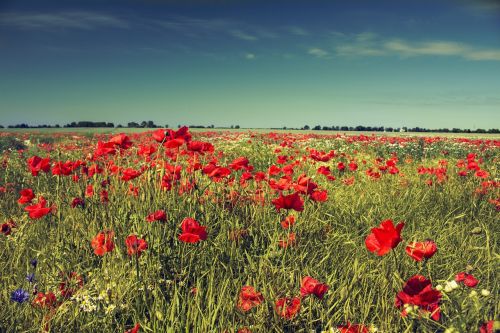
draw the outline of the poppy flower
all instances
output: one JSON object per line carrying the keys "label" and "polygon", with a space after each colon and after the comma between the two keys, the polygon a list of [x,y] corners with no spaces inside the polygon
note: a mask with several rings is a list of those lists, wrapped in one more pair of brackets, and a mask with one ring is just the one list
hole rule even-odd
{"label": "poppy flower", "polygon": [[256,292],[254,288],[251,286],[243,286],[240,292],[239,297],[238,303],[237,307],[241,310],[245,312],[262,303],[264,299],[261,293],[260,292]]}
{"label": "poppy flower", "polygon": [[476,287],[476,285],[480,282],[471,274],[469,274],[465,272],[461,272],[456,275],[455,280],[457,282],[462,283],[466,286],[471,288]]}
{"label": "poppy flower", "polygon": [[126,239],[125,244],[126,242],[128,256],[129,255],[131,255],[135,254],[139,257],[142,253],[144,251],[148,248],[148,246],[147,242],[143,239],[138,238],[136,235],[129,235]]}
{"label": "poppy flower", "polygon": [[127,168],[122,171],[122,175],[121,180],[128,181],[134,179],[138,177],[142,174],[142,172],[135,170],[131,168]]}
{"label": "poppy flower", "polygon": [[415,275],[408,280],[403,287],[403,290],[397,294],[395,302],[396,307],[403,308],[402,315],[405,316],[407,315],[405,304],[414,305],[418,306],[421,311],[430,313],[432,319],[439,320],[440,316],[440,312],[439,303],[442,296],[441,292],[432,288],[431,281],[420,275]]}
{"label": "poppy flower", "polygon": [[181,224],[182,234],[179,235],[178,238],[180,241],[188,243],[196,243],[202,240],[206,240],[207,236],[206,227],[201,225],[195,220],[191,218],[185,218]]}
{"label": "poppy flower", "polygon": [[239,157],[232,161],[232,163],[228,166],[232,169],[236,171],[242,169],[248,169],[249,167],[249,160],[245,157]]}
{"label": "poppy flower", "polygon": [[489,320],[481,325],[479,328],[479,333],[494,333],[499,331],[500,329],[500,322],[492,320]]}
{"label": "poppy flower", "polygon": [[326,190],[314,190],[316,191],[312,192],[310,196],[311,200],[315,201],[316,202],[324,202],[328,200],[328,194]]}
{"label": "poppy flower", "polygon": [[146,221],[150,222],[159,221],[165,221],[167,217],[166,214],[167,213],[163,210],[159,210],[150,214],[146,217]]}
{"label": "poppy flower", "polygon": [[22,189],[20,192],[21,197],[18,199],[18,203],[20,204],[24,204],[31,203],[32,199],[35,197],[34,194],[33,190],[28,188],[29,189]]}
{"label": "poppy flower", "polygon": [[84,283],[82,277],[75,272],[71,272],[69,273],[61,273],[63,279],[62,280],[59,285],[59,290],[61,294],[62,297],[69,298],[74,294],[77,290],[82,288]]}
{"label": "poppy flower", "polygon": [[105,253],[110,252],[114,249],[114,241],[113,243],[114,232],[112,231],[104,231],[106,232],[101,232],[96,235],[92,240],[91,243],[92,248],[94,249],[94,253],[99,256],[103,256]]}
{"label": "poppy flower", "polygon": [[320,299],[322,299],[324,295],[328,290],[329,286],[323,283],[321,283],[317,280],[309,276],[307,276],[302,279],[300,293],[301,291],[301,296],[304,297],[308,295],[313,294]]}
{"label": "poppy flower", "polygon": [[83,198],[79,198],[77,197],[73,199],[71,203],[71,207],[74,208],[78,206],[84,208],[85,206],[85,202]]}
{"label": "poppy flower", "polygon": [[283,298],[279,298],[275,303],[276,308],[276,312],[282,317],[286,319],[293,319],[298,313],[300,311],[301,301],[299,297],[289,298],[290,297],[287,297]]}
{"label": "poppy flower", "polygon": [[128,330],[127,330],[123,333],[138,333],[140,328],[140,323],[137,323],[132,329]]}
{"label": "poppy flower", "polygon": [[111,143],[117,146],[122,149],[126,149],[130,148],[133,144],[130,140],[128,136],[122,133],[113,137],[109,140],[109,143]]}
{"label": "poppy flower", "polygon": [[43,308],[52,308],[56,306],[57,304],[57,300],[55,294],[50,291],[46,293],[40,292],[39,291],[32,303],[35,307],[36,306]]}
{"label": "poppy flower", "polygon": [[300,212],[304,210],[304,203],[298,192],[295,192],[295,193],[288,195],[283,196],[281,192],[279,198],[272,200],[272,202],[278,212],[282,209],[286,209],[287,210],[292,209]]}
{"label": "poppy flower", "polygon": [[3,223],[0,227],[0,233],[4,234],[6,236],[10,235],[12,231],[12,229],[16,227],[16,223],[12,220],[10,220],[5,223]]}
{"label": "poppy flower", "polygon": [[435,243],[431,240],[426,240],[422,242],[410,242],[405,249],[406,252],[410,257],[419,262],[423,260],[424,258],[427,259],[431,258],[437,251],[437,247]]}
{"label": "poppy flower", "polygon": [[296,244],[296,235],[294,232],[290,232],[292,233],[289,233],[286,239],[280,239],[278,242],[278,246],[282,248],[286,248],[290,246],[295,246]]}
{"label": "poppy flower", "polygon": [[393,249],[402,241],[401,236],[401,231],[404,226],[404,222],[399,223],[395,228],[392,220],[386,220],[381,223],[380,227],[371,229],[371,233],[367,236],[365,240],[365,244],[367,248],[370,252],[375,253],[379,256],[382,256],[386,254],[392,249]]}
{"label": "poppy flower", "polygon": [[46,173],[50,171],[50,158],[43,158],[43,159],[38,156],[33,156],[27,160],[28,166],[32,174],[32,176],[38,176],[38,175],[40,171],[44,171]]}
{"label": "poppy flower", "polygon": [[293,215],[289,215],[282,221],[281,222],[281,226],[285,229],[287,229],[294,225],[296,221],[295,217]]}
{"label": "poppy flower", "polygon": [[369,328],[365,326],[362,324],[353,324],[347,323],[347,325],[341,325],[337,326],[338,331],[340,331],[340,333],[368,333],[370,332]]}
{"label": "poppy flower", "polygon": [[94,157],[98,157],[106,155],[112,155],[116,153],[115,144],[111,142],[106,142],[98,141],[97,146],[94,152]]}
{"label": "poppy flower", "polygon": [[30,218],[37,219],[41,218],[46,215],[50,213],[53,208],[51,207],[46,207],[47,203],[43,196],[40,196],[37,204],[25,207],[25,211],[29,212],[29,214]]}

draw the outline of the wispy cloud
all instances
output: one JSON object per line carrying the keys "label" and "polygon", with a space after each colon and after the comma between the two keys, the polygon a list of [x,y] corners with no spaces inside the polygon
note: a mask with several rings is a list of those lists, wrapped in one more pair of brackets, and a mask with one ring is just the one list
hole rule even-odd
{"label": "wispy cloud", "polygon": [[100,27],[129,28],[128,22],[116,16],[99,13],[83,11],[68,11],[70,12],[50,13],[23,13],[13,12],[0,14],[0,26],[7,26],[15,28],[27,30],[42,29],[75,29],[92,30]]}
{"label": "wispy cloud", "polygon": [[229,33],[232,36],[238,39],[242,40],[251,41],[255,41],[259,39],[259,38],[255,36],[248,33],[244,32],[240,30],[230,30]]}
{"label": "wispy cloud", "polygon": [[252,53],[246,53],[244,56],[245,59],[250,60],[254,60],[256,57],[256,55]]}
{"label": "wispy cloud", "polygon": [[322,58],[326,58],[329,56],[329,52],[323,49],[314,47],[316,48],[311,48],[308,50],[308,54],[315,56],[313,57]]}
{"label": "wispy cloud", "polygon": [[442,40],[412,41],[401,39],[391,39],[385,38],[370,32],[363,32],[363,33],[351,35],[341,40],[335,47],[336,54],[340,56],[394,56],[407,57],[430,56],[449,56],[460,57],[468,60],[481,61],[487,60],[494,61],[500,61],[500,49],[487,49],[461,42]]}
{"label": "wispy cloud", "polygon": [[282,28],[289,33],[296,36],[308,36],[310,35],[308,31],[305,29],[301,27],[297,26],[289,26]]}

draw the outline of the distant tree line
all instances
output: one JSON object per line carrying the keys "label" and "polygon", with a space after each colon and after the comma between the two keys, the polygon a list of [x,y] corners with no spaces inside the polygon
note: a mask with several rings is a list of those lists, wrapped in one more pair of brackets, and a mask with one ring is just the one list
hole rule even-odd
{"label": "distant tree line", "polygon": [[[432,129],[417,127],[411,128],[407,127],[395,128],[391,127],[377,126],[361,126],[361,125],[353,127],[351,126],[325,126],[317,125],[312,128],[312,130],[335,131],[362,131],[385,132],[426,132],[449,133],[500,133],[500,129],[475,129],[477,130],[453,128],[451,129],[445,128]],[[299,129],[306,130],[311,130],[310,126],[306,125]],[[283,129],[287,129],[285,126]]]}
{"label": "distant tree line", "polygon": [[[474,129],[476,130],[453,128],[452,129],[444,128],[432,129],[417,127],[410,128],[406,127],[363,126],[359,125],[354,127],[352,126],[325,126],[317,125],[311,128],[308,124],[300,128],[292,128],[288,127],[276,128],[271,128],[269,129],[300,130],[329,131],[352,131],[375,132],[425,132],[448,133],[485,133],[496,134],[500,133],[500,129]],[[115,126],[113,122],[103,122],[80,121],[76,122],[72,122],[63,126],[65,128],[115,128]],[[153,121],[149,120],[150,121],[142,121],[141,123],[133,122],[128,122],[126,127],[118,123],[117,128],[161,128],[159,127],[169,128],[168,124],[162,126],[156,125]],[[31,126],[25,123],[10,125],[7,128],[61,128],[60,124],[52,125],[41,125]],[[212,125],[205,126],[201,125],[194,125],[190,124],[188,128],[212,129],[216,128],[221,129],[240,129],[240,125],[230,125],[230,127],[216,127]],[[1,124],[0,128],[5,128]],[[176,127],[180,128],[181,124]]]}

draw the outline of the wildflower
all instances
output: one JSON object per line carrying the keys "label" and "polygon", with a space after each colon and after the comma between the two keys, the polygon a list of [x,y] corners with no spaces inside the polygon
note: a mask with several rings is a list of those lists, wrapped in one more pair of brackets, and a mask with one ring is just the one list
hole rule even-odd
{"label": "wildflower", "polygon": [[21,197],[18,199],[18,203],[20,204],[24,204],[31,203],[32,200],[35,196],[33,190],[28,188],[29,189],[22,189],[20,192]]}
{"label": "wildflower", "polygon": [[110,252],[114,249],[114,241],[113,243],[114,232],[112,231],[104,231],[106,232],[101,232],[96,235],[92,240],[91,243],[92,248],[94,249],[94,253],[99,256],[103,256],[105,253]]}
{"label": "wildflower", "polygon": [[422,242],[410,242],[407,246],[405,250],[408,255],[416,261],[421,262],[424,258],[428,259],[432,257],[437,251],[437,247],[435,243],[431,240],[426,240]]}
{"label": "wildflower", "polygon": [[146,250],[148,246],[147,242],[143,239],[138,238],[136,235],[129,235],[126,239],[125,244],[126,242],[127,249],[127,253],[130,255],[136,254],[139,257],[142,253],[142,252]]}
{"label": "wildflower", "polygon": [[370,252],[375,253],[379,256],[382,256],[386,254],[392,249],[393,249],[402,241],[401,236],[401,231],[404,226],[404,222],[399,223],[395,228],[392,220],[386,220],[381,223],[380,227],[371,229],[371,233],[367,236],[365,240],[365,244],[367,248]]}
{"label": "wildflower", "polygon": [[300,310],[301,301],[299,297],[289,298],[290,297],[287,297],[283,298],[279,298],[276,302],[275,304],[277,313],[282,317],[286,319],[292,319],[297,315]]}
{"label": "wildflower", "polygon": [[50,213],[53,208],[51,207],[46,207],[47,203],[47,202],[43,196],[40,196],[37,204],[25,207],[25,211],[29,212],[29,217],[34,219],[38,219]]}
{"label": "wildflower", "polygon": [[465,272],[461,272],[456,275],[455,280],[457,282],[461,282],[466,286],[471,288],[475,287],[478,283],[479,281],[471,274],[469,274]]}
{"label": "wildflower", "polygon": [[320,299],[322,299],[324,295],[328,290],[329,286],[323,283],[321,283],[317,280],[309,276],[305,276],[302,280],[300,292],[302,297],[312,294],[313,294]]}
{"label": "wildflower", "polygon": [[167,219],[166,212],[163,210],[158,210],[153,213],[149,214],[146,218],[146,221],[150,222],[159,221],[164,221]]}
{"label": "wildflower", "polygon": [[22,303],[26,302],[29,298],[29,292],[23,289],[17,289],[11,293],[11,301]]}
{"label": "wildflower", "polygon": [[133,328],[124,332],[125,333],[138,333],[140,328],[140,324],[138,322]]}
{"label": "wildflower", "polygon": [[53,292],[49,291],[50,292],[42,293],[44,292],[39,292],[33,301],[32,304],[41,308],[52,308],[56,306],[57,304],[57,300],[55,295]]}
{"label": "wildflower", "polygon": [[341,333],[368,333],[370,332],[369,328],[365,326],[362,324],[350,324],[349,322],[345,325],[343,325],[337,326],[338,331]]}
{"label": "wildflower", "polygon": [[262,303],[264,299],[261,293],[255,291],[255,289],[251,286],[243,286],[241,290],[239,295],[239,299],[237,307],[241,310],[245,312]]}
{"label": "wildflower", "polygon": [[395,305],[399,308],[403,307],[402,316],[406,316],[407,314],[406,308],[404,308],[404,304],[417,305],[422,313],[430,313],[431,318],[438,321],[440,317],[440,311],[439,302],[442,296],[438,290],[432,288],[431,282],[422,275],[415,275],[408,280],[403,287],[403,290],[398,293],[396,297]]}
{"label": "wildflower", "polygon": [[482,289],[481,291],[481,295],[486,297],[490,295],[491,293],[490,291],[486,289]]}
{"label": "wildflower", "polygon": [[277,211],[280,211],[281,209],[285,209],[287,210],[292,209],[299,212],[304,210],[304,203],[298,192],[288,195],[283,196],[280,192],[280,197],[271,201],[274,205]]}
{"label": "wildflower", "polygon": [[180,241],[188,243],[196,243],[202,240],[206,240],[207,236],[206,227],[201,225],[195,220],[191,218],[185,218],[183,221],[181,226],[182,232],[178,237]]}
{"label": "wildflower", "polygon": [[27,273],[26,280],[30,283],[34,283],[35,281],[35,274],[33,273],[29,273],[28,275]]}

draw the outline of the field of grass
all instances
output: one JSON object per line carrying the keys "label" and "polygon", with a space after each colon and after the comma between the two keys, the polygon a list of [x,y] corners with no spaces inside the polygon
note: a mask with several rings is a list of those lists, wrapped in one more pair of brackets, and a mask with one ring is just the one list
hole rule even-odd
{"label": "field of grass", "polygon": [[[437,137],[350,135],[327,132],[190,131],[179,131],[118,134],[77,132],[63,133],[3,132],[4,149],[16,142],[24,146],[3,150],[0,171],[0,302],[0,332],[127,332],[197,332],[493,332],[499,321],[499,280],[500,142],[497,137]],[[387,220],[405,224],[400,231],[389,229]],[[421,255],[429,256],[421,261],[414,260]]]}

